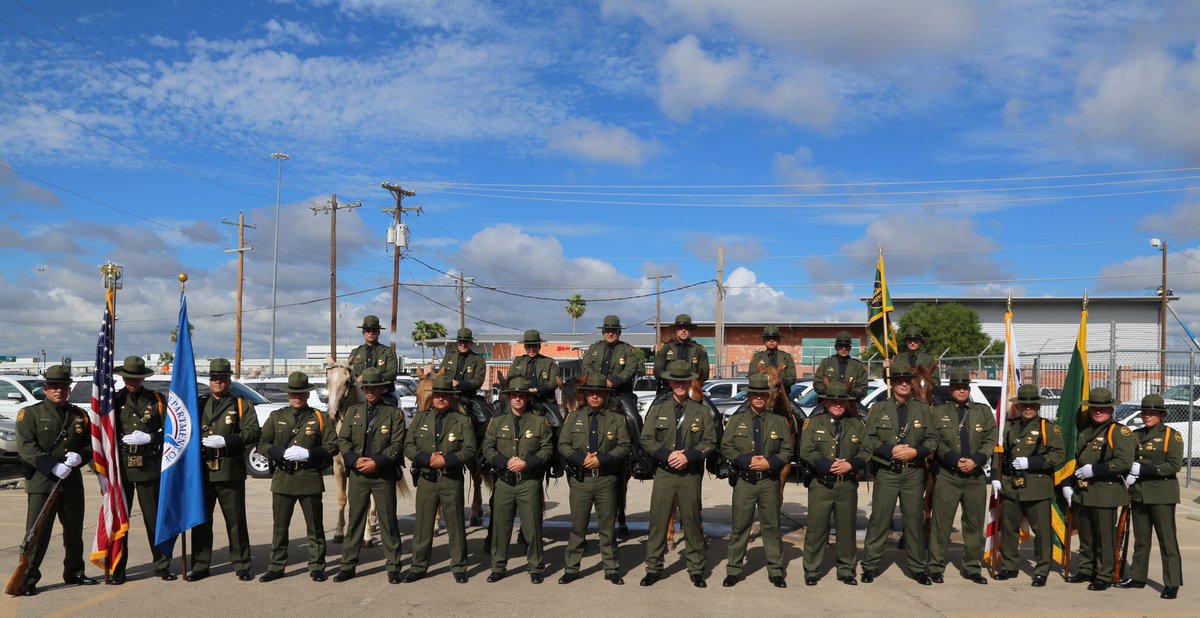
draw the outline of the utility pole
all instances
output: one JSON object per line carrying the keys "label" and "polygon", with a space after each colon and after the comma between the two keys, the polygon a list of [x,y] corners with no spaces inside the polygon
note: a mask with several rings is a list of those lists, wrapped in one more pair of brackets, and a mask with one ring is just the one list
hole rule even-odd
{"label": "utility pole", "polygon": [[724,349],[725,345],[724,328],[724,306],[725,290],[723,284],[724,247],[719,247],[717,257],[717,282],[715,336],[715,359],[719,377],[723,375]]}
{"label": "utility pole", "polygon": [[329,205],[311,207],[314,214],[328,212],[331,216],[330,241],[330,356],[333,360],[337,361],[336,340],[336,326],[337,314],[336,305],[337,301],[336,286],[336,228],[337,210],[342,209],[353,209],[361,206],[361,201],[338,205],[336,194],[332,194]]}
{"label": "utility pole", "polygon": [[395,353],[398,337],[397,326],[399,268],[402,250],[408,247],[407,227],[400,221],[404,212],[414,212],[419,215],[422,211],[421,207],[404,208],[401,201],[406,197],[412,197],[416,195],[416,191],[406,190],[396,183],[382,182],[381,187],[391,192],[395,198],[397,206],[393,209],[383,209],[384,213],[394,214],[394,223],[388,235],[393,252],[393,277],[390,327],[392,332],[391,351]]}
{"label": "utility pole", "polygon": [[245,243],[244,232],[245,228],[256,229],[256,226],[245,224],[244,212],[240,211],[238,222],[236,223],[222,219],[223,224],[238,226],[238,247],[234,249],[226,249],[225,253],[238,253],[238,276],[236,309],[234,377],[240,380],[241,374],[242,346],[242,319],[243,297],[244,267],[244,255],[246,251],[253,250],[253,246],[247,247]]}
{"label": "utility pole", "polygon": [[657,351],[662,344],[661,339],[661,280],[672,278],[672,275],[660,275],[657,270],[655,275],[644,277],[648,280],[655,280],[655,286],[656,309],[655,318],[655,335],[654,350]]}
{"label": "utility pole", "polygon": [[460,320],[460,328],[465,328],[465,304],[471,301],[470,297],[465,295],[465,282],[474,282],[474,277],[465,277],[461,271],[457,280],[458,284],[457,289],[458,293]]}
{"label": "utility pole", "polygon": [[275,372],[276,310],[277,304],[277,283],[280,213],[282,167],[283,161],[290,160],[291,156],[287,153],[275,152],[270,156],[278,162],[277,187],[277,197],[275,211],[274,240],[272,278],[272,294],[271,315],[269,376],[274,378]]}

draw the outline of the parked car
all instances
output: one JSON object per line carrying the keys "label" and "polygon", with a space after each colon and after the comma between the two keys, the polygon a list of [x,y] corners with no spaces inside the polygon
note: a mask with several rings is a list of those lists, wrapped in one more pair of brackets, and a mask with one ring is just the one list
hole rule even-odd
{"label": "parked car", "polygon": [[721,378],[711,379],[704,383],[702,390],[712,399],[729,399],[739,392],[744,391],[748,386],[748,378]]}
{"label": "parked car", "polygon": [[[973,379],[970,385],[969,401],[985,404],[994,411],[1000,404],[1000,394],[1004,384],[999,380]],[[886,384],[883,380],[871,380],[869,384],[869,391],[867,396],[863,398],[861,404],[868,410],[873,403],[888,398],[888,390]],[[950,401],[949,386],[944,381],[941,385],[934,388],[934,405]]]}
{"label": "parked car", "polygon": [[[1167,411],[1164,421],[1169,428],[1180,433],[1188,447],[1188,459],[1195,460],[1200,459],[1200,448],[1193,442],[1200,442],[1200,437],[1192,436],[1194,440],[1189,440],[1189,412],[1193,424],[1200,423],[1200,385],[1194,388],[1189,385],[1178,385],[1168,389],[1162,394]],[[1140,414],[1141,405],[1139,401],[1122,403],[1114,409],[1114,419],[1135,430],[1144,426]],[[1196,433],[1200,435],[1200,426],[1196,426]]]}
{"label": "parked car", "polygon": [[0,418],[0,464],[7,463],[15,463],[19,461],[15,428],[15,420],[7,418]]}
{"label": "parked car", "polygon": [[14,420],[18,409],[37,402],[44,400],[44,380],[39,376],[9,375],[0,375],[0,419]]}

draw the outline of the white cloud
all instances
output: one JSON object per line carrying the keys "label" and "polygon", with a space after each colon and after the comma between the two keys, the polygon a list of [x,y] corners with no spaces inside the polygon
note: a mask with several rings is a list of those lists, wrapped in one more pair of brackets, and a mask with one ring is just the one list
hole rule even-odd
{"label": "white cloud", "polygon": [[1184,237],[1200,235],[1200,194],[1194,194],[1176,203],[1169,212],[1150,214],[1143,218],[1138,224],[1138,228],[1162,236],[1175,236]]}
{"label": "white cloud", "polygon": [[812,186],[826,183],[826,173],[822,168],[809,165],[813,162],[813,154],[810,148],[803,146],[791,153],[776,153],[773,158],[774,175],[777,181],[782,184],[799,185],[802,190],[815,191],[820,187]]}
{"label": "white cloud", "polygon": [[858,316],[861,312],[845,308],[846,304],[855,300],[852,286],[840,286],[829,288],[821,288],[803,298],[794,298],[760,280],[754,271],[744,267],[737,267],[727,277],[725,283],[727,290],[725,310],[727,321],[778,321],[782,319],[790,319],[810,321],[827,321],[851,319],[851,315]]}
{"label": "white cloud", "polygon": [[618,163],[631,166],[639,165],[658,151],[659,147],[658,143],[652,140],[644,140],[626,128],[609,125],[586,119],[571,119],[548,131],[548,148],[587,160],[605,163]]}
{"label": "white cloud", "polygon": [[470,29],[494,25],[498,17],[493,8],[475,0],[315,0],[314,5],[327,5],[336,3],[342,12],[352,16],[370,16],[390,19],[407,27],[451,29],[456,28]]}

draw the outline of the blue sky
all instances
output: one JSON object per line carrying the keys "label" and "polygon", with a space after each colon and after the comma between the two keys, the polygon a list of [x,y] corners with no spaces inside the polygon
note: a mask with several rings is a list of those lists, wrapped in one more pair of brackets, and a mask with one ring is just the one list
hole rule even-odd
{"label": "blue sky", "polygon": [[[400,344],[404,352],[415,319],[457,325],[455,293],[442,271],[476,277],[467,323],[477,330],[571,330],[561,299],[578,292],[591,301],[579,329],[588,334],[607,312],[633,325],[653,317],[651,273],[670,274],[664,299],[664,312],[712,320],[717,246],[725,246],[729,320],[862,320],[878,245],[884,245],[893,295],[1143,295],[1158,283],[1161,256],[1147,239],[1167,238],[1174,307],[1194,329],[1200,326],[1200,59],[1200,7],[1188,2],[968,2],[957,0],[835,1],[607,0],[569,4],[375,0],[101,4],[0,0],[0,265],[0,354],[86,355],[93,344],[102,302],[97,266],[110,259],[125,266],[118,354],[165,351],[177,308],[176,273],[187,270],[197,356],[233,354],[236,229],[220,223],[245,211],[249,224],[245,307],[269,307],[277,166],[269,153],[284,152],[279,277],[278,354],[296,356],[328,339],[328,216],[309,211],[332,194],[363,207],[338,213],[338,293],[338,315],[339,342],[354,344],[361,315],[390,311],[391,269],[383,237],[393,199],[378,184],[391,179],[415,191],[411,256],[401,268]],[[244,356],[267,356],[269,310],[246,313]]]}

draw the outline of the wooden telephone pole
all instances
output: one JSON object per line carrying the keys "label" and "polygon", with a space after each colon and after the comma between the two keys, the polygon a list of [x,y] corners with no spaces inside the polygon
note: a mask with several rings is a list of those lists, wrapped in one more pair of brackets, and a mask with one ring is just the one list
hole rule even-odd
{"label": "wooden telephone pole", "polygon": [[724,309],[725,290],[723,284],[724,247],[719,247],[717,257],[717,284],[716,307],[715,338],[715,358],[718,378],[723,376],[722,368],[725,356]]}
{"label": "wooden telephone pole", "polygon": [[661,275],[656,271],[656,275],[644,277],[648,280],[655,280],[655,286],[656,309],[655,318],[655,340],[653,348],[656,352],[662,344],[661,337],[661,280],[672,278],[672,275]]}
{"label": "wooden telephone pole", "polygon": [[245,228],[256,229],[256,226],[245,224],[244,212],[240,211],[238,222],[236,223],[222,219],[223,224],[238,226],[238,247],[234,249],[226,249],[225,253],[238,253],[238,276],[236,307],[235,355],[234,366],[234,378],[241,378],[242,345],[242,318],[244,271],[244,255],[246,251],[253,250],[252,246],[246,247],[244,233]]}
{"label": "wooden telephone pole", "polygon": [[467,277],[460,271],[457,280],[457,288],[459,305],[460,321],[460,329],[465,327],[465,305],[470,299],[466,296],[465,289],[465,283],[474,281],[474,277]]}
{"label": "wooden telephone pole", "polygon": [[337,361],[336,339],[337,341],[336,328],[337,313],[336,306],[337,301],[336,286],[336,231],[337,211],[356,208],[361,206],[361,202],[338,204],[336,194],[332,194],[329,205],[311,207],[315,214],[327,212],[331,214],[330,242],[330,356],[333,360]]}
{"label": "wooden telephone pole", "polygon": [[392,333],[391,350],[395,353],[398,338],[397,327],[398,293],[399,269],[402,249],[407,247],[407,230],[402,226],[401,219],[404,212],[414,212],[419,215],[423,210],[420,206],[409,208],[402,207],[402,200],[406,197],[412,197],[416,195],[416,191],[406,190],[397,184],[384,182],[380,185],[393,194],[396,201],[396,207],[392,209],[383,209],[384,213],[394,214],[394,238],[391,234],[393,257],[393,278],[390,328]]}

